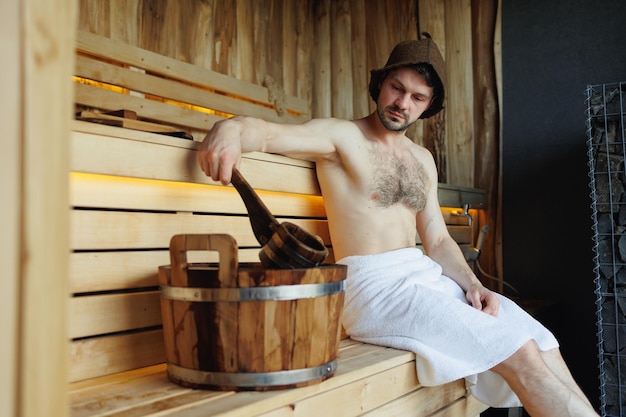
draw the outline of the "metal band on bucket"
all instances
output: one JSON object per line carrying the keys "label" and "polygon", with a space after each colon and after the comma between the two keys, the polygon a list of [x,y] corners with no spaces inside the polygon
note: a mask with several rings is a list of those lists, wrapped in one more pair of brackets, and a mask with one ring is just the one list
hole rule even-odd
{"label": "metal band on bucket", "polygon": [[161,296],[166,299],[193,302],[228,302],[251,301],[270,301],[293,300],[309,298],[315,298],[344,292],[345,282],[343,281],[315,284],[288,285],[259,287],[237,288],[203,288],[183,287],[161,286]]}
{"label": "metal band on bucket", "polygon": [[272,372],[254,373],[212,372],[190,369],[168,363],[168,372],[170,376],[181,381],[194,384],[209,385],[229,387],[250,387],[279,386],[296,384],[330,376],[334,373],[337,367],[337,359],[315,367]]}

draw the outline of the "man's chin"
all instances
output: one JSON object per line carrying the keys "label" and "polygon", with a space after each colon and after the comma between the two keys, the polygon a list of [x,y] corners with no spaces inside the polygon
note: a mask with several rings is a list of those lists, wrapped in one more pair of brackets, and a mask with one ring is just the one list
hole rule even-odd
{"label": "man's chin", "polygon": [[393,131],[396,132],[401,132],[405,131],[408,127],[408,124],[397,121],[387,119],[383,124],[387,130]]}

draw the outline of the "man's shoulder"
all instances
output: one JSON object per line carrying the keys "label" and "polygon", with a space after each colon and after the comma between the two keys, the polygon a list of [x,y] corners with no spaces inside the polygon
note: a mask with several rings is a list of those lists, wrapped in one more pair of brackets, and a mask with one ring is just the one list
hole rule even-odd
{"label": "man's shoulder", "polygon": [[349,139],[353,143],[356,139],[364,136],[358,125],[355,121],[337,118],[315,118],[305,123],[318,135],[332,139],[335,143],[339,143]]}
{"label": "man's shoulder", "polygon": [[352,128],[356,128],[357,126],[355,122],[351,120],[344,119],[332,117],[328,117],[324,118],[316,118],[312,119],[305,123],[309,125],[315,126],[337,128],[343,128],[347,129]]}

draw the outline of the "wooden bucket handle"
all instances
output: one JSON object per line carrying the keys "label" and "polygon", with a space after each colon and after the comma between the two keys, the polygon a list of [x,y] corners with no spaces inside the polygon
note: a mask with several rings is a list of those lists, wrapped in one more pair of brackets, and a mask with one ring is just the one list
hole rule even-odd
{"label": "wooden bucket handle", "polygon": [[237,287],[238,265],[238,249],[236,240],[230,235],[226,234],[181,234],[172,236],[170,243],[170,253],[172,284],[174,286],[182,286],[186,287],[188,283],[187,271],[188,267],[187,256],[187,251],[198,250],[217,251],[219,254],[219,269],[218,276],[221,287]]}

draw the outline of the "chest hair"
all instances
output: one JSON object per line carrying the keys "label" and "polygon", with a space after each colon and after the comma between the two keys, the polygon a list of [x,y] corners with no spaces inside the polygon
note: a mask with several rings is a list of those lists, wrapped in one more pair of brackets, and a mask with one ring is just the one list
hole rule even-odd
{"label": "chest hair", "polygon": [[374,149],[371,154],[371,160],[373,172],[373,179],[370,196],[377,206],[384,207],[389,207],[395,204],[403,204],[417,212],[423,209],[426,203],[426,199],[429,183],[426,172],[422,164],[410,154],[401,157],[393,153]]}

